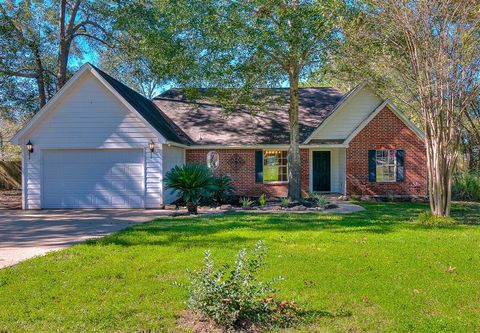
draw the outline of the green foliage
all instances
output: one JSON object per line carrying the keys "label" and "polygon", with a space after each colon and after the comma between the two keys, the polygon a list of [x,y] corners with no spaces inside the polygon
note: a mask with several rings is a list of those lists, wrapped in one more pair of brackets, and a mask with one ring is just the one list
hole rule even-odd
{"label": "green foliage", "polygon": [[250,255],[245,249],[240,250],[232,268],[227,264],[223,265],[219,270],[215,270],[214,263],[209,250],[205,251],[204,264],[201,269],[190,272],[190,284],[184,285],[189,298],[187,304],[190,309],[213,320],[218,324],[229,329],[246,322],[262,322],[268,319],[271,302],[264,301],[270,293],[275,292],[273,285],[281,279],[280,277],[266,282],[259,281],[258,272],[265,262],[266,248],[263,241],[258,241]]}
{"label": "green foliage", "polygon": [[435,216],[430,212],[423,212],[418,215],[417,220],[418,223],[427,226],[433,226],[431,227],[440,226],[438,227],[445,226],[450,226],[455,224],[456,222],[454,218],[452,217],[447,217]]}
{"label": "green foliage", "polygon": [[259,198],[259,203],[263,208],[266,204],[266,195],[264,192]]}
{"label": "green foliage", "polygon": [[[259,272],[262,280],[281,275],[285,277],[276,295],[280,299],[297,299],[305,310],[298,325],[286,332],[334,332],[356,331],[365,332],[480,332],[478,299],[472,296],[478,292],[480,257],[478,251],[480,240],[480,204],[453,203],[452,214],[466,224],[453,228],[427,228],[411,221],[429,206],[423,203],[396,203],[368,202],[360,204],[367,210],[351,214],[261,214],[229,213],[222,216],[178,217],[162,217],[153,222],[137,224],[121,231],[17,264],[13,267],[0,269],[0,330],[13,332],[179,332],[178,319],[185,307],[186,294],[173,285],[171,281],[188,282],[185,268],[200,268],[204,250],[211,249],[216,263],[231,262],[240,248],[251,249],[260,238],[268,245],[267,265]],[[446,271],[449,265],[458,268],[452,274]],[[274,328],[270,332],[283,332]]]}
{"label": "green foliage", "polygon": [[214,177],[214,187],[212,191],[212,196],[217,203],[220,204],[226,203],[230,197],[234,194],[235,189],[229,176],[224,175],[222,176]]}
{"label": "green foliage", "polygon": [[280,203],[282,207],[287,208],[290,206],[291,202],[290,198],[286,197],[287,198],[282,198],[281,203]]}
{"label": "green foliage", "polygon": [[453,197],[457,200],[476,201],[480,201],[480,173],[472,172],[460,171],[455,174],[454,179],[452,191]]}
{"label": "green foliage", "polygon": [[361,199],[360,195],[352,194],[348,197],[348,200],[352,202],[356,202],[360,201],[360,197]]}
{"label": "green foliage", "polygon": [[[32,116],[50,98],[55,94],[58,88],[58,71],[60,64],[65,62],[60,60],[60,40],[65,41],[66,52],[65,57],[66,63],[72,65],[68,70],[73,70],[85,61],[85,54],[96,53],[122,39],[111,40],[112,34],[120,34],[119,25],[114,28],[115,22],[112,12],[120,11],[120,6],[104,0],[58,1],[35,1],[19,0],[17,1],[0,1],[0,97],[0,112],[12,119],[20,120]],[[60,25],[61,2],[66,3],[64,19],[65,29],[65,35],[61,36]]]}
{"label": "green foliage", "polygon": [[309,192],[309,197],[313,199],[316,205],[322,209],[326,209],[325,208],[328,203],[328,198],[325,196],[315,192],[311,192],[310,194]]}
{"label": "green foliage", "polygon": [[240,198],[239,202],[241,205],[243,209],[250,209],[252,206],[254,202],[254,201],[247,197],[244,197]]}
{"label": "green foliage", "polygon": [[174,192],[178,193],[187,204],[187,206],[192,205],[195,213],[197,207],[201,200],[210,197],[215,188],[214,176],[206,165],[197,163],[185,164],[182,166],[176,166],[166,173],[165,180],[166,188],[174,190]]}

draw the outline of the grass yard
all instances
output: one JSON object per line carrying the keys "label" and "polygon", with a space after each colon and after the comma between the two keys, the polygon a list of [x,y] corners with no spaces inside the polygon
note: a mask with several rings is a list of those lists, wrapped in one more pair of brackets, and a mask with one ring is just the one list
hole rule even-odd
{"label": "grass yard", "polygon": [[270,249],[267,255],[267,267],[262,270],[264,277],[284,276],[286,280],[279,284],[279,298],[295,301],[318,316],[317,320],[297,329],[301,331],[336,332],[400,332],[480,332],[480,205],[455,205],[454,215],[463,223],[453,227],[427,228],[411,221],[420,211],[428,209],[426,204],[394,203],[369,203],[364,205],[368,211],[347,215],[297,214],[286,215],[262,214],[229,214],[222,217],[187,218],[165,218],[125,230],[99,240],[89,242],[39,258],[33,259],[0,271],[0,332],[49,332],[53,331],[72,332],[179,332],[175,318],[184,308],[185,294],[172,282],[185,281],[186,269],[201,266],[204,250],[211,249],[218,263],[231,262],[239,248],[251,247],[262,238]]}

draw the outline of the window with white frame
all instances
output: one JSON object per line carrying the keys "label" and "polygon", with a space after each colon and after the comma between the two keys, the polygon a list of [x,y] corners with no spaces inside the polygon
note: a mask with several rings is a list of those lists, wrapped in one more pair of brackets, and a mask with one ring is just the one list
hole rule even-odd
{"label": "window with white frame", "polygon": [[396,154],[396,150],[376,150],[376,182],[396,182],[396,171],[397,167]]}
{"label": "window with white frame", "polygon": [[288,181],[287,156],[288,151],[282,150],[263,150],[263,182],[284,182]]}

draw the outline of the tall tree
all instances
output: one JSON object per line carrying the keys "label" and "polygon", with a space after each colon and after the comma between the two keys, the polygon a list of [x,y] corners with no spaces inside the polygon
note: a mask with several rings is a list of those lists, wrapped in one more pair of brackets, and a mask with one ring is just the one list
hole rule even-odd
{"label": "tall tree", "polygon": [[91,0],[76,0],[74,1],[60,0],[58,11],[58,53],[57,84],[59,89],[65,84],[68,79],[68,60],[72,45],[75,39],[82,38],[86,38],[90,41],[102,43],[108,46],[112,45],[109,41],[112,34],[111,28],[113,23],[106,19],[111,13],[105,1]]}
{"label": "tall tree", "polygon": [[[0,3],[0,84],[0,95],[7,98],[2,100],[0,108],[5,112],[18,112],[20,105],[23,112],[33,113],[42,107],[68,79],[69,60],[73,55],[80,60],[83,51],[92,52],[92,47],[96,49],[107,44],[110,39],[113,25],[109,15],[119,7],[114,6],[108,1],[79,0],[71,1],[62,0],[58,1],[22,0],[20,1],[8,0]],[[36,89],[36,103],[32,102],[31,90],[28,94],[24,91],[34,82]]]}
{"label": "tall tree", "polygon": [[[345,13],[345,3],[339,0],[318,1],[314,0],[261,0],[239,1],[200,0],[195,2],[187,1],[175,1],[178,36],[189,56],[194,57],[194,63],[184,67],[184,75],[178,79],[187,86],[206,86],[238,89],[217,89],[217,93],[241,92],[235,97],[229,96],[230,103],[246,103],[258,97],[254,92],[263,87],[287,84],[290,90],[289,103],[290,144],[288,158],[288,171],[289,175],[288,196],[294,200],[301,199],[301,169],[299,123],[299,85],[306,76],[325,62],[329,52],[340,39],[336,26]],[[157,2],[157,6],[165,6],[165,2]]]}
{"label": "tall tree", "polygon": [[[142,55],[140,50],[135,47],[125,45],[121,47],[105,49],[100,55],[99,62],[101,68],[117,78],[127,85],[151,100],[160,93],[161,89],[169,84],[168,75],[161,75],[157,72],[153,72],[151,65],[147,58]],[[125,35],[122,44],[125,39],[130,39],[130,36]],[[135,45],[134,41],[130,40],[131,44]]]}
{"label": "tall tree", "polygon": [[[422,124],[425,131],[425,144],[427,155],[427,167],[429,196],[432,213],[438,216],[446,216],[450,215],[452,174],[457,165],[465,118],[480,93],[480,34],[479,30],[480,18],[480,3],[475,0],[417,0],[413,1],[393,0],[374,0],[360,3],[360,12],[359,23],[346,39],[357,52],[358,59],[375,59],[375,63],[381,63],[393,79],[397,78],[395,88],[404,98],[404,105],[411,108],[412,112],[417,112],[417,118]],[[367,61],[363,63],[372,66],[373,62]]]}
{"label": "tall tree", "polygon": [[[0,3],[0,30],[2,33],[0,39],[0,70],[4,84],[11,78],[16,78],[22,80],[31,79],[35,81],[36,85],[38,100],[38,104],[41,108],[46,102],[48,94],[46,81],[48,80],[48,68],[45,63],[46,62],[45,55],[51,41],[48,34],[49,30],[48,21],[45,14],[47,9],[41,4],[36,4],[29,1],[20,2],[18,3],[10,0],[4,3]],[[10,84],[14,83],[10,79]]]}

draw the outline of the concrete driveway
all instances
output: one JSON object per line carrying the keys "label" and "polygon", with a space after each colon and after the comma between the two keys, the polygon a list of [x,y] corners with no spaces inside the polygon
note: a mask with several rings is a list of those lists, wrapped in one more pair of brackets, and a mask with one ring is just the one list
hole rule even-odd
{"label": "concrete driveway", "polygon": [[45,210],[33,211],[11,210],[0,210],[0,268],[16,264],[21,261],[38,255],[42,255],[49,251],[61,249],[85,240],[103,236],[135,224],[151,221],[157,217],[170,215],[173,211],[159,210],[137,210],[123,209],[121,210]]}

